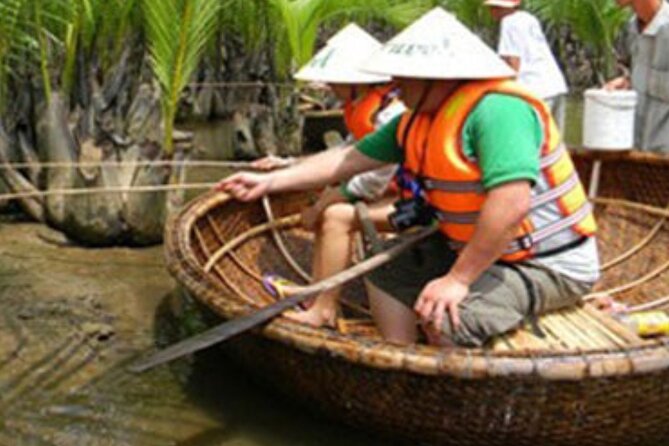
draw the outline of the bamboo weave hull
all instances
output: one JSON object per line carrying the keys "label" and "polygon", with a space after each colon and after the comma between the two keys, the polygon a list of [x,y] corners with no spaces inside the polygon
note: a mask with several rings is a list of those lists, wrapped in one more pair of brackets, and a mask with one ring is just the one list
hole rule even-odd
{"label": "bamboo weave hull", "polygon": [[[644,341],[624,338],[626,333],[600,332],[582,345],[565,342],[554,347],[519,343],[519,336],[485,348],[444,350],[421,345],[403,348],[354,331],[345,334],[331,329],[314,329],[279,318],[258,331],[231,342],[229,347],[253,372],[293,398],[345,422],[388,435],[439,444],[468,445],[600,445],[667,444],[669,434],[669,338]],[[226,242],[267,221],[260,204],[241,204],[211,193],[198,198],[168,224],[165,242],[169,269],[195,298],[227,320],[247,313],[271,300],[257,280],[257,275],[269,271],[298,279],[274,245],[271,232],[250,238],[206,273],[202,266]],[[660,271],[654,276],[616,294],[617,298],[636,305],[669,295],[669,224],[665,223],[669,201],[669,160],[640,154],[627,154],[603,160],[600,196],[636,202],[636,208],[623,201],[608,201],[597,206],[601,252],[605,262],[639,246],[638,252],[607,270],[598,288],[604,290],[633,282],[651,271]],[[310,236],[297,227],[281,231],[287,245],[303,265],[308,265]],[[290,195],[274,198],[273,209],[277,218],[297,213],[306,203],[305,195]],[[580,312],[546,319],[557,331],[568,321],[590,324]],[[575,155],[579,170],[586,182],[594,159],[592,154]],[[354,286],[343,293],[354,298],[360,289]],[[648,244],[638,243],[656,228]]]}

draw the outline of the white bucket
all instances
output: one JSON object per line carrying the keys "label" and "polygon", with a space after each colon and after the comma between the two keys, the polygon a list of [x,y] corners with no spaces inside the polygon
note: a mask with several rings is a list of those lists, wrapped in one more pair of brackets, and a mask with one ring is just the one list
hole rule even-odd
{"label": "white bucket", "polygon": [[583,127],[583,146],[592,149],[615,150],[624,150],[633,148],[634,142],[634,131],[635,109],[637,98],[636,92],[632,90],[622,90],[608,91],[600,89],[590,89],[585,92],[584,118]]}

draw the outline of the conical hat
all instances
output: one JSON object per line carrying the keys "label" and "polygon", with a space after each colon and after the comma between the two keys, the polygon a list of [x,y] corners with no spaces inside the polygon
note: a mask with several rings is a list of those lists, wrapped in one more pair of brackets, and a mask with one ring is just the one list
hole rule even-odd
{"label": "conical hat", "polygon": [[435,79],[488,79],[512,77],[516,74],[495,52],[451,14],[438,7],[430,11],[388,42],[363,65],[363,70],[376,74],[383,74],[396,77]]}
{"label": "conical hat", "polygon": [[381,48],[381,43],[361,28],[352,22],[334,36],[329,39],[325,47],[320,51],[302,68],[294,76],[296,80],[332,83],[342,83],[346,84],[353,83],[365,84],[370,83],[384,83],[390,81],[390,77],[386,75],[371,74],[360,70],[360,66],[373,53]]}

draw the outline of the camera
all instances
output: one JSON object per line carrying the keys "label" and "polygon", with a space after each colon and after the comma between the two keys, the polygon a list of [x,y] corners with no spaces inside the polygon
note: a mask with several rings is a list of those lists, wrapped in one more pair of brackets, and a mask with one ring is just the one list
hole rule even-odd
{"label": "camera", "polygon": [[415,197],[410,199],[403,199],[394,203],[395,211],[388,216],[388,221],[394,229],[400,232],[405,230],[414,226],[427,226],[433,221],[436,215],[433,208],[421,197]]}

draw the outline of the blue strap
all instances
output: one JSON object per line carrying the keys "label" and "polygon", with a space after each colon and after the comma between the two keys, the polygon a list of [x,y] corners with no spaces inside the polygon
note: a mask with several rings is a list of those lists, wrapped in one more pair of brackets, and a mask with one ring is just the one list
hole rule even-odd
{"label": "blue strap", "polygon": [[396,180],[398,185],[402,190],[409,191],[414,198],[423,198],[424,196],[423,187],[419,179],[416,178],[412,173],[407,170],[402,166],[397,169],[396,176]]}

